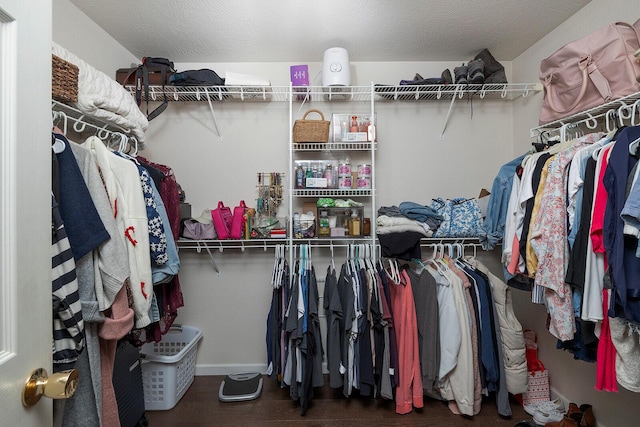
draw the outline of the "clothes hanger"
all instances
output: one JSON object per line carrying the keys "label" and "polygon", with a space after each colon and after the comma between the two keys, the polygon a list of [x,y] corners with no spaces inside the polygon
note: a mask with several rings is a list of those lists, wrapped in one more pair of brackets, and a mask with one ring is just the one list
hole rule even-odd
{"label": "clothes hanger", "polygon": [[335,273],[336,269],[334,259],[334,250],[333,241],[331,241],[330,244],[331,262],[331,267]]}
{"label": "clothes hanger", "polygon": [[53,111],[52,114],[52,126],[57,121],[62,118],[62,134],[65,135],[67,134],[68,124],[68,116],[62,111]]}
{"label": "clothes hanger", "polygon": [[66,145],[65,141],[57,137],[55,133],[52,132],[52,149],[53,153],[58,154],[62,153],[66,148]]}

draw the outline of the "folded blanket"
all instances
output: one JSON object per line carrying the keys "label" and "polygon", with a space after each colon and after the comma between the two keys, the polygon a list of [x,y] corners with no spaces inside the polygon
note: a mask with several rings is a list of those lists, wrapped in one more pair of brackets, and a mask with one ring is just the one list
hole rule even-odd
{"label": "folded blanket", "polygon": [[431,237],[434,233],[422,224],[414,220],[402,217],[391,217],[382,215],[377,217],[376,222],[376,234],[384,234],[404,232],[410,231],[419,233],[426,237]]}
{"label": "folded blanket", "polygon": [[72,105],[85,114],[111,125],[121,128],[124,132],[136,137],[140,148],[144,148],[144,133],[148,127],[148,121],[135,102],[134,98],[124,87],[108,76],[87,63],[57,44],[53,42],[52,53],[61,58],[79,67],[78,84],[78,102]]}

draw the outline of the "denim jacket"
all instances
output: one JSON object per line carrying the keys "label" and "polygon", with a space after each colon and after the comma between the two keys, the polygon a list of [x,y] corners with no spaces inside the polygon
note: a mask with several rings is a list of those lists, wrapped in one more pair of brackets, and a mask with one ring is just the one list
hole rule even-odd
{"label": "denim jacket", "polygon": [[507,210],[508,203],[512,186],[513,177],[517,168],[522,162],[526,155],[526,153],[502,166],[494,180],[488,204],[487,212],[482,230],[480,234],[480,242],[484,250],[493,250],[504,234]]}

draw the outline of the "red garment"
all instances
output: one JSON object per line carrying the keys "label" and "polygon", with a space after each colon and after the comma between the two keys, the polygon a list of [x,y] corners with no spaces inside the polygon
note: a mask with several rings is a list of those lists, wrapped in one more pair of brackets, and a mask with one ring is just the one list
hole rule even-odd
{"label": "red garment", "polygon": [[596,366],[596,383],[595,388],[600,391],[617,392],[616,365],[615,367],[616,357],[616,350],[611,338],[609,323],[609,318],[606,314],[608,310],[609,290],[603,289],[603,313],[605,313],[601,329],[600,338],[598,344]]}
{"label": "red garment", "polygon": [[520,259],[520,244],[517,235],[514,235],[512,249],[511,259],[507,267],[507,271],[514,276],[516,273],[523,273],[518,271],[518,267]]}
{"label": "red garment", "polygon": [[394,317],[394,326],[398,347],[398,371],[396,375],[398,385],[396,389],[396,414],[409,414],[414,408],[423,408],[423,395],[418,340],[417,319],[412,289],[410,280],[405,270],[402,270],[402,283],[398,285],[390,284],[390,290],[391,300]]}
{"label": "red garment", "polygon": [[174,239],[175,240],[179,240],[180,222],[180,208],[178,184],[173,171],[170,167],[152,162],[140,156],[137,156],[138,161],[153,167],[163,173],[165,178],[158,190],[165,207]]}
{"label": "red garment", "polygon": [[116,295],[111,307],[111,316],[105,316],[105,321],[100,327],[99,334],[101,371],[102,383],[102,425],[112,427],[120,427],[117,403],[112,381],[115,357],[118,340],[124,337],[134,327],[134,311],[130,309],[127,296],[126,286],[125,284]]}
{"label": "red garment", "polygon": [[607,168],[610,151],[612,147],[608,147],[603,150],[602,162],[596,184],[596,190],[593,207],[590,235],[593,247],[593,252],[598,253],[605,253],[605,271],[607,268],[607,262],[603,238],[604,217],[608,195],[603,182],[603,178]]}

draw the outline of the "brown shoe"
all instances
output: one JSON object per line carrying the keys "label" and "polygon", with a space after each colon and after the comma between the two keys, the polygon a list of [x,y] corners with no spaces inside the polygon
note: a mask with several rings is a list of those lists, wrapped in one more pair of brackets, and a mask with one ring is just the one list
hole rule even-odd
{"label": "brown shoe", "polygon": [[566,417],[570,418],[577,422],[578,426],[582,420],[583,414],[582,410],[574,403],[570,403],[569,406],[568,410],[566,414]]}
{"label": "brown shoe", "polygon": [[579,424],[573,419],[566,416],[562,419],[563,420],[552,422],[547,423],[546,422],[545,427],[579,427]]}
{"label": "brown shoe", "polygon": [[579,407],[582,413],[582,418],[579,425],[581,427],[596,427],[596,420],[593,411],[592,406],[588,404],[584,404]]}

